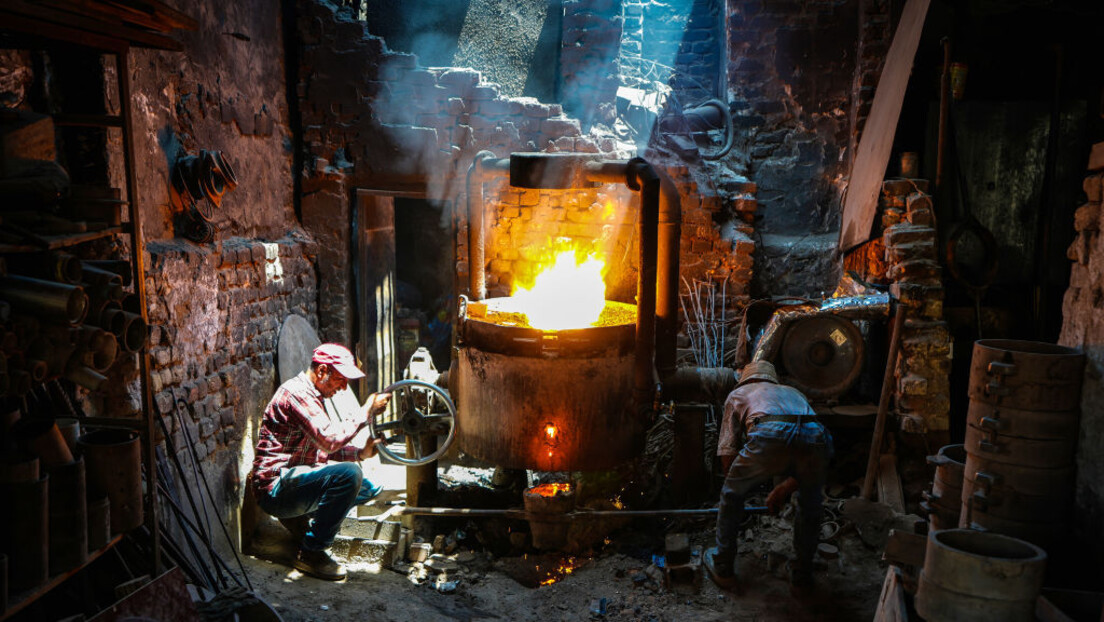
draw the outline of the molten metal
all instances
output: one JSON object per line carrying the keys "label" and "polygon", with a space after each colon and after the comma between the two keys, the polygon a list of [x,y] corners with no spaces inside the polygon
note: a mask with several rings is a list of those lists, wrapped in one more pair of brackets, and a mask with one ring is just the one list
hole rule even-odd
{"label": "molten metal", "polygon": [[551,266],[546,267],[536,275],[531,285],[516,284],[512,299],[512,310],[526,315],[529,326],[544,330],[558,330],[591,326],[597,321],[605,305],[605,286],[602,276],[604,262],[590,255],[580,263],[574,250],[565,250],[557,253]]}

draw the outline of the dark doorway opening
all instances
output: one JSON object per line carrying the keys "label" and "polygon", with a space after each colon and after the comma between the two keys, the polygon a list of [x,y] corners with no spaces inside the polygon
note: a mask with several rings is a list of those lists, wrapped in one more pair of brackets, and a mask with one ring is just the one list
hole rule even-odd
{"label": "dark doorway opening", "polygon": [[396,271],[396,316],[398,363],[400,374],[418,347],[424,347],[431,353],[435,367],[441,372],[449,367],[453,315],[456,304],[453,278],[456,262],[451,214],[448,202],[411,198],[395,198]]}

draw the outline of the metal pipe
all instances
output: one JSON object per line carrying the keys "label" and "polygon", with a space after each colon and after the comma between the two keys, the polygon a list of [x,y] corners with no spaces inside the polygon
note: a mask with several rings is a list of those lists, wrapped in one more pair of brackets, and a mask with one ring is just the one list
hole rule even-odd
{"label": "metal pipe", "polygon": [[486,298],[485,252],[483,231],[484,191],[483,186],[489,177],[504,177],[508,172],[509,159],[497,159],[493,152],[484,150],[477,153],[468,172],[467,185],[469,280],[469,296],[471,300],[482,300]]}
{"label": "metal pipe", "polygon": [[119,338],[119,343],[126,352],[136,352],[140,350],[145,346],[148,336],[148,327],[146,322],[141,315],[123,311],[122,316],[124,319],[124,327],[121,335],[117,335]]}
{"label": "metal pipe", "polygon": [[[577,510],[561,514],[534,513],[516,509],[449,508],[441,507],[403,507],[396,511],[394,515],[425,515],[449,517],[496,517],[526,520],[537,518],[543,520],[554,520],[558,518],[569,521],[579,519],[621,517],[708,516],[718,514],[718,508],[690,509],[626,510]],[[767,514],[768,508],[764,506],[751,506],[743,508],[746,514]]]}
{"label": "metal pipe", "polygon": [[676,370],[676,346],[678,327],[678,303],[680,264],[681,226],[682,218],[680,197],[677,189],[667,175],[657,170],[660,181],[659,210],[657,226],[658,239],[657,266],[656,335],[655,339],[656,357],[656,368],[661,380],[667,380]]}
{"label": "metal pipe", "polygon": [[82,268],[81,261],[71,254],[60,252],[30,254],[12,258],[9,263],[14,272],[23,275],[71,285],[78,284],[82,277]]}
{"label": "metal pipe", "polygon": [[132,280],[132,267],[129,261],[122,260],[84,260],[82,265],[86,266],[109,271],[119,275],[124,286],[129,286]]}
{"label": "metal pipe", "polygon": [[660,181],[653,168],[641,158],[633,158],[626,166],[626,183],[631,189],[640,191],[640,215],[638,219],[638,258],[639,274],[637,292],[637,316],[635,358],[633,379],[635,408],[641,413],[652,408],[657,378],[654,371],[656,307],[656,260],[658,241],[659,186]]}
{"label": "metal pipe", "polygon": [[80,287],[20,276],[12,275],[0,278],[0,295],[10,303],[15,310],[44,319],[70,324],[79,324],[85,317],[88,307],[88,298]]}

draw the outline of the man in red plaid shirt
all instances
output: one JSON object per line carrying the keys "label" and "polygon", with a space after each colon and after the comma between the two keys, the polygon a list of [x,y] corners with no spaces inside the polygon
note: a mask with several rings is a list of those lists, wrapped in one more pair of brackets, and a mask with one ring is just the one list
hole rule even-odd
{"label": "man in red plaid shirt", "polygon": [[327,580],[342,580],[346,575],[345,568],[333,559],[326,550],[333,542],[343,519],[351,508],[376,496],[381,490],[364,477],[359,461],[375,456],[380,439],[371,439],[361,448],[349,443],[388,404],[390,393],[372,394],[361,409],[342,417],[331,417],[322,402],[347,387],[348,381],[364,377],[351,352],[339,344],[323,344],[314,350],[310,368],[280,386],[266,408],[261,425],[253,469],[253,477],[258,504],[264,511],[277,518],[295,532],[291,518],[311,519],[302,537],[294,566],[302,572]]}

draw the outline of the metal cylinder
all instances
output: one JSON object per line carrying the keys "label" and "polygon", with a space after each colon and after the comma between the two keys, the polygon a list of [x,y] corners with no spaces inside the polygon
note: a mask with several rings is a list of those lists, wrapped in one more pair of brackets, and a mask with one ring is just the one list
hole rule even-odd
{"label": "metal cylinder", "polygon": [[70,324],[79,324],[84,318],[88,308],[88,298],[80,287],[13,275],[0,278],[0,295],[9,302],[14,310],[52,321]]}
{"label": "metal cylinder", "polygon": [[608,469],[640,453],[644,443],[645,422],[632,411],[634,324],[554,331],[542,331],[467,318],[462,321],[456,381],[458,394],[457,441],[464,452],[502,467],[551,471]]}
{"label": "metal cylinder", "polygon": [[93,498],[92,495],[88,495],[86,520],[87,530],[87,545],[89,554],[105,547],[111,538],[111,526],[110,499],[105,495]]}
{"label": "metal cylinder", "polygon": [[51,576],[78,567],[86,561],[88,552],[86,490],[85,485],[85,464],[80,458],[70,463],[53,467],[50,471],[49,498],[49,569]]}
{"label": "metal cylinder", "polygon": [[1015,340],[980,340],[975,342],[971,363],[968,395],[970,399],[1022,410],[1049,411],[1069,411],[1079,409],[1085,358],[1080,350],[1047,343]]}
{"label": "metal cylinder", "polygon": [[992,620],[1033,622],[1035,600],[1042,586],[1047,555],[1043,550],[1027,542],[1006,536],[963,529],[932,531],[928,536],[924,566],[921,572],[915,601],[917,612],[928,622],[956,621],[985,622]]}
{"label": "metal cylinder", "polygon": [[93,496],[106,495],[110,501],[110,521],[112,533],[122,533],[141,525],[144,517],[141,481],[141,447],[138,433],[128,430],[102,429],[83,434],[77,442],[86,461],[88,489]]}
{"label": "metal cylinder", "polygon": [[959,521],[966,455],[965,446],[961,444],[943,446],[935,455],[927,457],[927,462],[936,466],[931,492],[926,495],[922,506],[929,514],[933,529],[948,529],[956,527]]}
{"label": "metal cylinder", "polygon": [[34,588],[46,582],[48,575],[48,475],[42,474],[37,480],[25,482],[0,484],[0,492],[8,505],[6,511],[0,513],[0,548],[8,555],[9,569],[9,587],[15,590],[25,590]]}
{"label": "metal cylinder", "polygon": [[523,495],[524,508],[530,517],[529,522],[532,545],[537,549],[550,550],[557,550],[565,546],[570,525],[567,519],[567,513],[574,509],[575,501],[574,492],[569,484],[549,483],[525,490]]}
{"label": "metal cylinder", "polygon": [[17,422],[13,428],[17,440],[31,453],[38,457],[41,465],[46,469],[72,462],[73,456],[60,431],[53,419],[24,417]]}
{"label": "metal cylinder", "polygon": [[116,333],[119,344],[126,352],[136,352],[142,349],[146,344],[148,337],[148,327],[146,322],[139,314],[123,311],[123,328],[121,333]]}
{"label": "metal cylinder", "polygon": [[982,340],[975,343],[969,385],[970,403],[965,443],[967,454],[962,490],[962,507],[958,525],[1015,536],[1047,548],[1062,538],[1072,506],[1072,477],[1079,426],[1079,411],[1085,360],[1082,351],[1046,343],[1009,340]]}

